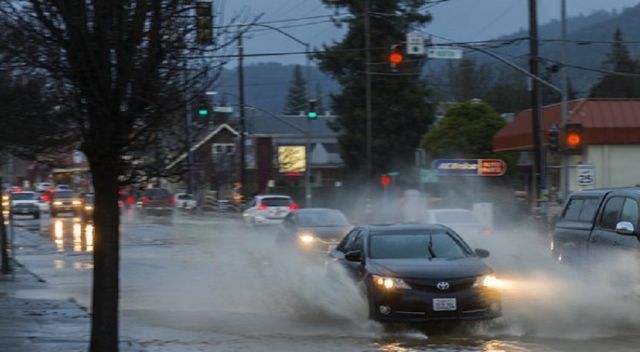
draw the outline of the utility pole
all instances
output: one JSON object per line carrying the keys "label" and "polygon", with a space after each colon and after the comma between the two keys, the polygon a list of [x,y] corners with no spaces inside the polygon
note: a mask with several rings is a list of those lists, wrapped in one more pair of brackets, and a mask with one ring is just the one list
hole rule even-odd
{"label": "utility pole", "polygon": [[366,113],[366,158],[367,180],[367,184],[370,184],[372,175],[372,98],[372,93],[370,69],[371,56],[370,49],[370,0],[364,0],[364,15],[365,57],[365,75]]}
{"label": "utility pole", "polygon": [[[311,182],[311,173],[312,175],[311,162],[311,119],[307,117],[306,119],[307,125],[306,127],[307,131],[306,135],[305,172],[305,207],[310,208],[312,203]],[[306,43],[305,46],[307,52],[306,59],[306,76],[307,76],[306,80],[307,100],[312,99],[311,95],[310,82],[310,60],[309,56],[310,48],[308,43]]]}
{"label": "utility pole", "polygon": [[[540,208],[542,191],[545,187],[544,162],[543,150],[540,115],[541,105],[541,92],[538,80],[531,79],[531,103],[532,133],[534,158],[533,177],[533,187],[534,201],[537,208]],[[530,66],[530,72],[532,76],[539,77],[538,32],[537,9],[537,4],[536,0],[529,0],[529,32],[530,56],[529,60]]]}
{"label": "utility pole", "polygon": [[[566,4],[566,0],[561,0],[561,60],[563,64],[561,67],[561,94],[562,96],[561,111],[562,116],[560,130],[564,130],[565,126],[568,121],[568,73],[565,65],[567,62],[567,41]],[[560,184],[560,194],[564,202],[566,200],[569,192],[569,177],[568,173],[569,169],[568,164],[569,155],[562,153],[561,156],[562,165],[561,163]]]}
{"label": "utility pole", "polygon": [[[9,263],[8,242],[7,233],[5,224],[4,213],[4,208],[3,204],[5,199],[0,200],[0,246],[1,266],[1,270],[2,274],[10,274],[11,270]],[[0,176],[0,185],[2,185],[2,179]],[[2,197],[4,196],[1,191],[0,190],[0,194]]]}
{"label": "utility pole", "polygon": [[[187,172],[188,174],[187,193],[191,193],[194,191],[193,172],[193,164],[194,164],[192,148],[191,144],[192,116],[191,117],[192,111],[191,106],[192,102],[188,99],[186,105],[185,128],[185,136],[187,151]],[[186,84],[189,80],[184,80]],[[186,72],[185,75],[186,78]]]}
{"label": "utility pole", "polygon": [[240,171],[241,193],[243,201],[246,201],[246,185],[247,181],[245,165],[245,107],[244,84],[243,59],[243,33],[239,30],[238,47],[238,79],[239,93],[240,125]]}

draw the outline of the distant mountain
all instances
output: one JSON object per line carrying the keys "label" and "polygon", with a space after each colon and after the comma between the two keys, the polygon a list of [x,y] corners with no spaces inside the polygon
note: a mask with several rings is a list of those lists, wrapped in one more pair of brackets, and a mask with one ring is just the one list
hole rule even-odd
{"label": "distant mountain", "polygon": [[[625,41],[635,42],[627,45],[634,59],[640,58],[640,10],[640,4],[620,12],[601,11],[568,19],[568,39],[572,41],[568,46],[568,64],[593,69],[600,69],[610,49],[610,43],[591,43],[594,42],[610,42],[616,27],[620,27],[623,32]],[[286,65],[270,62],[245,66],[245,103],[276,114],[281,113],[285,104],[287,91],[293,75],[294,65]],[[560,22],[556,20],[539,26],[540,46],[540,58],[548,60],[542,63],[541,70],[560,60],[560,42],[550,40],[560,38]],[[222,93],[217,99],[226,96],[227,101],[232,104],[237,103],[238,90],[236,69],[223,71],[214,89]],[[572,68],[569,73],[573,87],[581,97],[587,95],[590,87],[603,75],[597,72]],[[511,60],[524,68],[528,68],[528,41],[524,40],[511,45],[489,49]],[[321,85],[323,93],[322,100],[328,110],[330,101],[328,95],[339,90],[339,85],[328,76],[321,72],[315,66],[310,69],[312,92],[317,82]],[[430,77],[429,81],[442,82],[446,76],[447,60],[430,60],[425,70]],[[492,68],[507,67],[482,53],[470,53],[469,55]],[[523,30],[497,39],[510,39],[528,36],[527,24],[523,23]],[[551,77],[557,84],[558,77]],[[307,72],[303,66],[303,74]]]}
{"label": "distant mountain", "polygon": [[[261,63],[244,66],[245,96],[245,103],[270,112],[276,114],[282,113],[285,105],[287,92],[293,76],[294,65],[283,65],[279,63]],[[216,99],[221,99],[224,95],[230,104],[237,104],[239,91],[237,69],[223,71],[220,78],[214,87],[215,90],[221,93]],[[323,95],[321,99],[325,105],[325,109],[329,109],[329,94],[338,90],[340,86],[328,76],[319,71],[316,67],[312,66],[309,71],[311,85],[310,86],[311,92],[315,95],[316,84],[320,84]],[[306,80],[307,69],[303,66],[302,71]]]}

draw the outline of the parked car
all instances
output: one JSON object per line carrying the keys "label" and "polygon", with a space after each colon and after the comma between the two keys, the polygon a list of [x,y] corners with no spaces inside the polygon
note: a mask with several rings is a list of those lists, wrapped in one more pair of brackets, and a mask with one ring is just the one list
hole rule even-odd
{"label": "parked car", "polygon": [[488,226],[483,226],[476,216],[471,210],[460,208],[448,208],[446,209],[430,209],[425,211],[420,222],[427,224],[441,224],[449,227],[464,238],[467,242],[471,242],[473,244],[481,244],[484,237],[492,236],[492,231]]}
{"label": "parked car", "polygon": [[640,188],[625,188],[621,189],[605,189],[573,192],[568,199],[554,227],[551,244],[551,250],[554,259],[561,262],[567,262],[579,265],[585,265],[596,263],[603,265],[604,260],[611,259],[615,253],[631,252],[640,253]]}
{"label": "parked car", "polygon": [[289,213],[291,211],[299,209],[299,207],[289,195],[257,195],[248,203],[246,208],[243,213],[243,219],[246,224],[251,225],[265,225],[270,224],[275,225],[280,224]]}
{"label": "parked car", "polygon": [[481,249],[472,250],[462,238],[452,230],[442,225],[416,225],[367,225],[354,228],[330,253],[329,274],[338,266],[344,268],[355,281],[362,283],[368,302],[370,318],[380,321],[395,322],[423,322],[441,320],[483,320],[495,318],[501,315],[501,300],[492,269],[480,259],[489,256],[489,252]]}
{"label": "parked car", "polygon": [[56,217],[60,213],[71,213],[75,216],[79,216],[81,211],[82,203],[81,199],[76,196],[73,191],[67,190],[57,190],[52,193],[52,197],[50,205],[50,217]]}
{"label": "parked car", "polygon": [[140,209],[143,215],[168,215],[173,213],[174,207],[174,199],[169,192],[169,191],[163,188],[152,188],[144,190],[140,205]]}
{"label": "parked car", "polygon": [[41,182],[36,185],[36,190],[40,192],[43,192],[48,191],[54,187],[53,184],[52,184],[48,182]]}
{"label": "parked car", "polygon": [[16,192],[11,194],[10,199],[10,210],[12,215],[30,215],[35,219],[39,219],[40,217],[39,196],[34,192]]}
{"label": "parked car", "polygon": [[326,255],[328,251],[337,245],[352,227],[346,217],[341,211],[336,209],[316,208],[307,208],[290,212],[282,222],[280,232],[277,238],[278,243],[290,245],[303,252],[319,252]]}
{"label": "parked car", "polygon": [[197,202],[195,198],[192,194],[186,193],[176,193],[174,197],[174,202],[177,209],[187,211],[195,210],[197,206]]}

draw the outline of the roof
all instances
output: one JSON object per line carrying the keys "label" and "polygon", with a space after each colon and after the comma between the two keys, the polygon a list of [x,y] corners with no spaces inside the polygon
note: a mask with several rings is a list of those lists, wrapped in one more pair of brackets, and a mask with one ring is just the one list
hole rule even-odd
{"label": "roof", "polygon": [[407,231],[422,230],[442,230],[447,228],[443,226],[436,224],[368,224],[366,225],[357,226],[360,228],[366,228],[372,231],[377,233],[382,232]]}
{"label": "roof", "polygon": [[253,135],[263,135],[267,136],[280,135],[284,135],[299,136],[304,135],[309,126],[312,137],[325,136],[336,136],[339,134],[328,126],[330,123],[335,120],[336,116],[319,116],[317,119],[309,121],[305,116],[297,115],[286,115],[274,116],[258,111],[254,114],[250,114],[245,117],[245,127],[248,134]]}
{"label": "roof", "polygon": [[[237,136],[238,132],[227,124],[221,124],[213,131],[207,135],[200,141],[191,147],[191,151],[194,152],[214,137],[219,133],[224,130],[230,131],[233,135]],[[166,167],[167,171],[171,169],[182,161],[187,157],[187,153],[183,153],[175,160]]]}
{"label": "roof", "polygon": [[[599,99],[579,99],[568,102],[569,115],[568,123],[580,123],[583,127],[583,138],[586,144],[640,144],[640,99]],[[533,150],[533,144],[531,114],[531,108],[519,113],[514,120],[496,134],[493,145],[494,151],[521,150]],[[561,125],[561,103],[543,106],[541,113],[542,117],[542,127],[545,137],[548,133],[553,124]]]}

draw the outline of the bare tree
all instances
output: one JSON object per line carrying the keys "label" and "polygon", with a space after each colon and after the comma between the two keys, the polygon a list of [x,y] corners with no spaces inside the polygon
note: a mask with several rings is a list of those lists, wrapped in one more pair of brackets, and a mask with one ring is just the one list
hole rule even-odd
{"label": "bare tree", "polygon": [[[87,156],[93,176],[96,210],[94,217],[95,231],[91,338],[90,351],[118,352],[119,238],[118,185],[122,180],[139,178],[141,166],[158,164],[155,155],[170,155],[172,131],[163,128],[175,125],[175,119],[184,119],[184,107],[214,81],[223,62],[210,58],[225,50],[235,39],[235,35],[217,27],[215,39],[209,46],[196,44],[194,1],[181,0],[3,0],[0,4],[0,55],[6,63],[21,67],[12,73],[17,76],[27,76],[48,82],[41,91],[56,102],[57,109],[66,113],[57,122],[65,125],[66,136],[75,137],[76,143]],[[162,170],[159,166],[150,169]]]}

